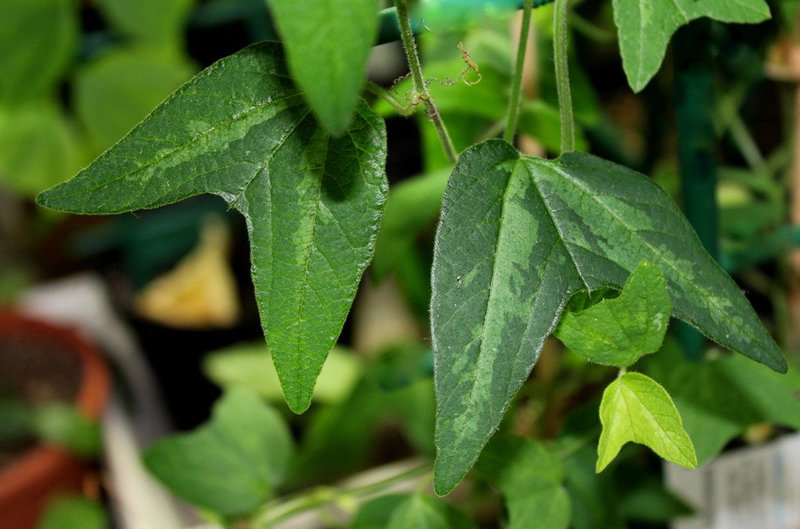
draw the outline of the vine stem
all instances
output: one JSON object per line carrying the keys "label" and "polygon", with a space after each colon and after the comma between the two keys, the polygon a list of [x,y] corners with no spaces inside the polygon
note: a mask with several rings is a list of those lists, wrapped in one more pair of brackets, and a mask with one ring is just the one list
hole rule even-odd
{"label": "vine stem", "polygon": [[523,72],[524,68],[528,37],[529,38],[531,17],[533,6],[533,0],[525,0],[523,10],[523,14],[514,74],[512,82],[512,89],[511,98],[509,106],[504,137],[506,141],[512,142],[516,132],[520,111],[520,104],[522,89]]}
{"label": "vine stem", "polygon": [[568,0],[555,0],[554,17],[554,43],[555,73],[560,113],[561,131],[561,154],[575,151],[574,132],[574,120],[568,68],[568,35],[567,30],[568,8]]}
{"label": "vine stem", "polygon": [[426,105],[426,114],[434,126],[440,141],[450,162],[455,163],[459,157],[440,114],[439,110],[429,92],[423,76],[421,64],[413,34],[410,20],[407,0],[395,0],[402,41],[417,96]]}
{"label": "vine stem", "polygon": [[403,463],[404,468],[398,472],[393,469],[397,464],[387,466],[386,470],[390,475],[377,479],[372,479],[360,484],[349,487],[336,488],[330,487],[322,487],[268,504],[261,515],[256,516],[250,523],[251,529],[266,529],[281,521],[289,519],[301,513],[341,502],[346,499],[363,499],[378,493],[386,491],[396,484],[411,480],[417,479],[431,472],[431,465],[427,463],[410,465]]}

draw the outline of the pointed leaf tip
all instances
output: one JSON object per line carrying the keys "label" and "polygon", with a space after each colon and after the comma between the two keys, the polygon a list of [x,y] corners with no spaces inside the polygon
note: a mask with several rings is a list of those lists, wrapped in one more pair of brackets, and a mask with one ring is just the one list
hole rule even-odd
{"label": "pointed leaf tip", "polygon": [[218,194],[245,216],[250,244],[253,282],[262,326],[290,408],[298,414],[308,408],[313,387],[325,359],[340,334],[361,277],[372,256],[388,188],[385,174],[386,138],[384,122],[362,101],[357,103],[352,124],[345,136],[332,138],[313,117],[287,72],[280,46],[275,43],[254,44],[210,66],[171,95],[123,139],[69,181],[41,194],[39,200],[42,205],[73,212],[103,214],[157,207],[199,194]]}
{"label": "pointed leaf tip", "polygon": [[379,0],[349,0],[345,2],[315,2],[311,5],[295,0],[270,0],[269,5],[288,55],[289,69],[315,114],[330,133],[338,136],[346,132],[352,121],[364,82],[368,56],[377,35]]}

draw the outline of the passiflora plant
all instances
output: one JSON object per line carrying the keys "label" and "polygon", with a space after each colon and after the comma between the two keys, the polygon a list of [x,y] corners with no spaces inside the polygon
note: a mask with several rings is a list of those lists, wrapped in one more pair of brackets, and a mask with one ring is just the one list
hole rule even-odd
{"label": "passiflora plant", "polygon": [[[517,2],[485,0],[469,4],[476,10],[504,7],[523,8],[523,25],[503,140],[495,137],[457,153],[426,80],[414,40],[413,9],[448,10],[455,2],[418,3],[396,0],[394,8],[380,11],[380,0],[321,1],[268,0],[282,42],[256,43],[208,67],[172,94],[126,136],[70,180],[39,195],[41,206],[84,214],[110,214],[153,208],[205,193],[217,194],[245,217],[250,239],[253,281],[264,333],[289,407],[298,414],[309,408],[315,381],[342,328],[362,276],[373,254],[389,189],[385,172],[387,141],[384,121],[360,98],[363,90],[382,91],[364,81],[367,57],[379,34],[395,29],[405,48],[413,91],[407,100],[426,113],[453,166],[445,191],[435,240],[430,311],[435,367],[436,415],[435,492],[446,495],[469,471],[500,424],[507,407],[536,364],[546,338],[553,333],[587,361],[620,367],[620,376],[606,389],[600,411],[602,425],[597,470],[605,468],[626,441],[642,442],[670,461],[693,467],[699,460],[668,390],[643,374],[626,370],[641,356],[658,351],[671,315],[682,320],[722,346],[784,373],[787,362],[738,287],[708,254],[673,200],[647,176],[589,154],[576,152],[567,57],[567,0],[556,0],[554,12],[555,73],[559,99],[562,155],[552,160],[521,154],[513,144],[519,118],[522,67],[532,9],[548,0]],[[612,0],[622,60],[631,89],[640,91],[660,68],[670,38],[680,26],[702,16],[725,22],[757,23],[771,16],[765,0]],[[547,475],[548,459],[539,449],[515,445],[504,448],[541,465],[543,482],[558,484],[558,469]],[[510,470],[497,479],[507,493],[512,517],[526,502],[513,503],[518,477]],[[563,492],[554,485],[547,505],[563,505]]]}

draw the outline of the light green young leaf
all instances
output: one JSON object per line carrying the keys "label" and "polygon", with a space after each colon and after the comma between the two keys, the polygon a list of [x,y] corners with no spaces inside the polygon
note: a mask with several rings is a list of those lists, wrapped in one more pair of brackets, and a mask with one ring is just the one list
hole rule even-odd
{"label": "light green young leaf", "polygon": [[267,0],[287,52],[290,71],[302,90],[311,108],[328,130],[337,135],[344,133],[352,121],[364,82],[367,58],[377,36],[379,0],[349,0],[345,2],[325,0]]}
{"label": "light green young leaf", "polygon": [[157,207],[199,194],[216,193],[245,216],[250,237],[253,281],[264,331],[289,406],[298,413],[308,408],[317,374],[341,330],[361,276],[372,254],[387,189],[385,173],[386,140],[384,123],[363,104],[358,107],[355,120],[345,137],[331,138],[314,119],[287,73],[279,45],[272,43],[255,44],[212,65],[174,93],[129,134],[75,178],[40,195],[41,205],[72,212],[102,214]]}
{"label": "light green young leaf", "polygon": [[[279,378],[267,346],[261,341],[257,343],[236,345],[210,354],[203,359],[203,370],[207,377],[219,386],[224,388],[243,387],[265,398],[277,400],[282,400]],[[331,350],[317,380],[313,392],[313,399],[319,402],[332,403],[339,403],[347,397],[358,379],[360,372],[359,358],[353,353],[337,346]]]}
{"label": "light green young leaf", "polygon": [[613,0],[614,18],[618,29],[620,50],[626,75],[630,86],[636,92],[642,90],[657,72],[664,58],[669,40],[678,28],[697,18],[706,17],[729,23],[757,23],[770,18],[769,6],[762,0]]}
{"label": "light green young leaf", "polygon": [[600,472],[612,461],[624,444],[630,441],[646,445],[664,459],[691,468],[697,467],[697,460],[692,442],[683,427],[680,416],[671,398],[664,388],[648,377],[639,373],[629,372],[620,377],[606,388],[600,406],[600,418],[603,427],[599,441],[596,471]]}
{"label": "light green young leaf", "polygon": [[685,218],[671,199],[646,176],[587,154],[571,153],[553,161],[522,156],[506,142],[491,140],[463,152],[446,188],[434,254],[431,313],[436,370],[437,414],[435,485],[438,493],[447,493],[464,476],[499,423],[508,403],[528,376],[571,293],[611,285],[620,286],[643,259],[654,264],[664,273],[676,315],[721,344],[780,371],[787,370],[783,356],[736,285],[706,253]]}
{"label": "light green young leaf", "polygon": [[394,509],[386,529],[475,529],[475,526],[467,516],[444,501],[432,497],[416,494],[409,497]]}
{"label": "light green young leaf", "polygon": [[728,355],[701,363],[687,362],[677,344],[667,342],[660,352],[644,361],[642,367],[645,372],[662,384],[672,397],[682,418],[683,424],[694,444],[699,464],[704,464],[718,454],[728,442],[754,424],[766,422],[800,430],[800,404],[795,395],[796,388],[786,387],[784,383],[786,377],[741,357]]}
{"label": "light green young leaf", "polygon": [[148,469],[175,494],[192,503],[225,516],[247,515],[262,504],[271,494],[276,486],[282,483],[293,455],[293,442],[287,426],[281,416],[248,391],[237,389],[228,392],[215,404],[211,421],[191,433],[176,435],[157,442],[145,452],[144,461]]}
{"label": "light green young leaf", "polygon": [[549,451],[540,443],[526,438],[510,436],[503,436],[495,439],[487,446],[475,468],[500,489],[505,498],[509,516],[507,529],[525,529],[533,527],[540,529],[565,529],[569,526],[571,515],[570,501],[566,491],[562,485],[565,476],[562,462],[559,457]]}
{"label": "light green young leaf", "polygon": [[626,367],[634,363],[643,355],[656,352],[661,346],[672,309],[665,279],[658,267],[643,261],[631,275],[624,285],[622,292],[617,298],[607,299],[579,313],[566,312],[554,334],[570,349],[589,360],[599,364]]}
{"label": "light green young leaf", "polygon": [[2,23],[0,27],[0,102],[16,103],[24,99],[36,99],[49,94],[73,60],[77,45],[79,28],[77,9],[72,0],[3,0],[2,5]]}

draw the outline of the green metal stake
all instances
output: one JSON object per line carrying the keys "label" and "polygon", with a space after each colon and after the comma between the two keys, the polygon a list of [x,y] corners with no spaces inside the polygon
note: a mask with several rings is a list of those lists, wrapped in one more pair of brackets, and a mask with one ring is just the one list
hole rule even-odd
{"label": "green metal stake", "polygon": [[[683,204],[685,214],[698,235],[701,242],[712,257],[718,260],[718,215],[716,199],[717,167],[715,152],[716,140],[713,121],[714,100],[711,25],[709,20],[698,20],[679,30],[673,41],[673,53],[676,76],[675,83],[676,107]],[[704,338],[696,329],[680,321],[675,328],[687,358],[698,360],[702,359],[704,348]]]}

